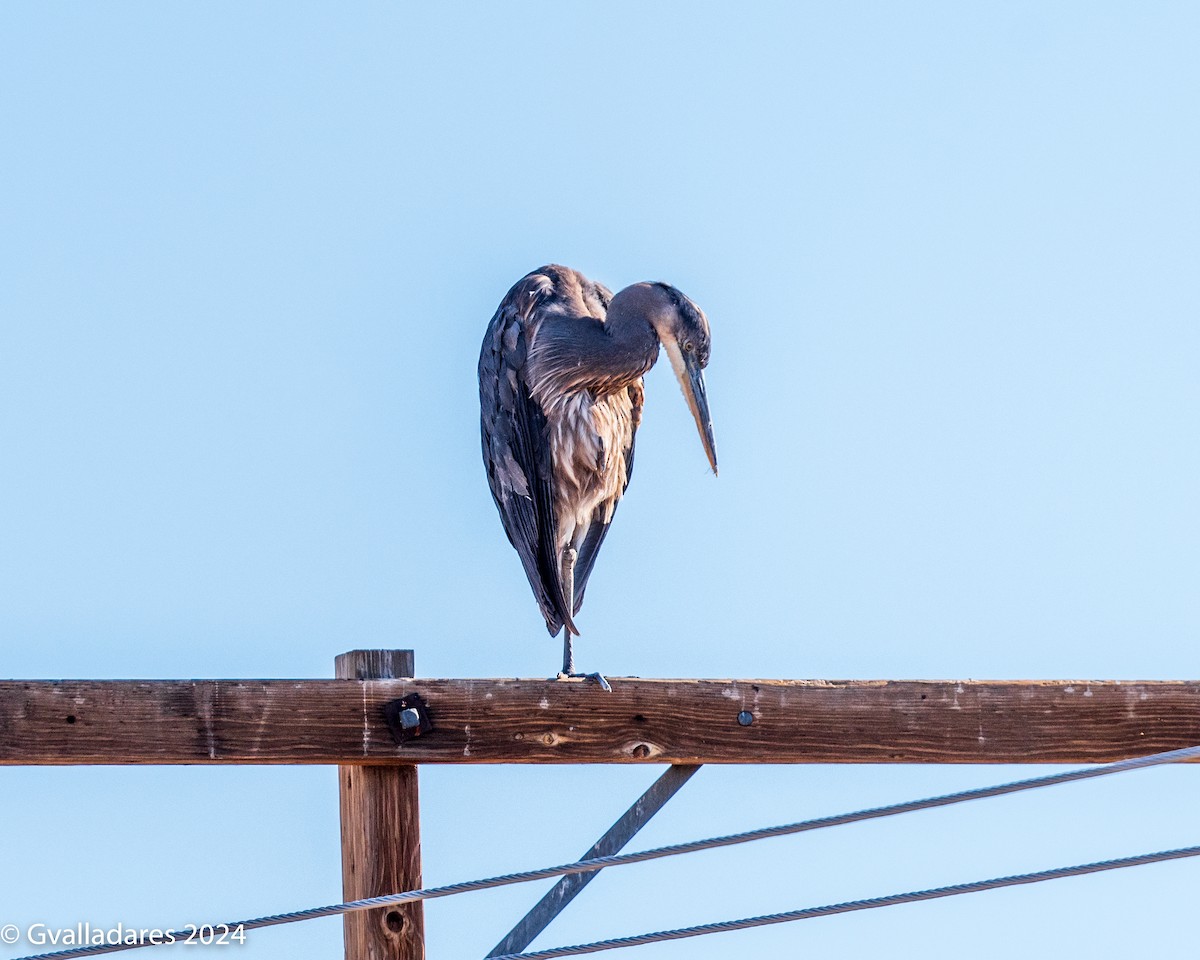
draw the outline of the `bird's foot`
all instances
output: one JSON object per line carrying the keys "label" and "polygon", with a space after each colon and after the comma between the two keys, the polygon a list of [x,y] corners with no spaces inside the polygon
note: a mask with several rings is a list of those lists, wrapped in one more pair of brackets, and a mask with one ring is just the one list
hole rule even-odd
{"label": "bird's foot", "polygon": [[574,680],[581,680],[592,681],[598,684],[601,689],[606,692],[612,692],[612,687],[604,676],[597,672],[589,673],[561,672],[557,674],[556,679],[561,681]]}

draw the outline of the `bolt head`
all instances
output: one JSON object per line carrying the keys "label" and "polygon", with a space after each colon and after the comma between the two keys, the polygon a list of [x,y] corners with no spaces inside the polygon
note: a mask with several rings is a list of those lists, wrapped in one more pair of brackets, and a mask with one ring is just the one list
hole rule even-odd
{"label": "bolt head", "polygon": [[746,711],[741,711],[737,716],[737,721],[739,725],[746,726],[752,725],[755,719],[753,713]]}
{"label": "bolt head", "polygon": [[402,728],[406,730],[414,729],[420,726],[421,720],[419,712],[414,708],[406,708],[400,714],[400,723]]}

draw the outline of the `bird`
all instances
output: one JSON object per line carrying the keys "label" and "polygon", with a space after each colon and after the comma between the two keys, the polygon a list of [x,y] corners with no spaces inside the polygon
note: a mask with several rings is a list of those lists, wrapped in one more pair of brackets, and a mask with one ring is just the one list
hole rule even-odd
{"label": "bird", "polygon": [[710,358],[710,327],[705,313],[677,288],[662,282],[638,282],[615,293],[571,268],[550,263],[531,272],[511,287],[486,328],[478,365],[483,458],[489,485],[507,537],[518,554],[551,637],[563,631],[562,679],[589,677],[609,689],[603,675],[575,673],[573,642],[587,584],[617,506],[629,484],[644,398],[643,377],[656,362],[661,348],[666,352],[692,415],[713,474],[717,475],[717,456],[703,372]]}

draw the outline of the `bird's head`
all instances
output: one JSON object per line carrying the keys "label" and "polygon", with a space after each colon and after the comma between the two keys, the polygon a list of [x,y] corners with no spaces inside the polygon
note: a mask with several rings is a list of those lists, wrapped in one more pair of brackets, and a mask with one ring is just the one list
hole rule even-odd
{"label": "bird's head", "polygon": [[[630,295],[655,332],[670,361],[697,426],[703,446],[713,472],[717,474],[717,456],[703,373],[710,356],[710,328],[704,312],[689,298],[676,288],[664,283],[640,283],[621,291],[617,297]],[[613,308],[618,306],[614,299]]]}

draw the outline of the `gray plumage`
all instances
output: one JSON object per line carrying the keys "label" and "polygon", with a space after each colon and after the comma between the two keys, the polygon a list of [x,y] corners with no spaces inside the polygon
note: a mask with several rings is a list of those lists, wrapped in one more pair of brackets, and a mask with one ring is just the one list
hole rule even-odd
{"label": "gray plumage", "polygon": [[666,349],[692,411],[714,472],[716,459],[702,373],[709,357],[709,329],[704,313],[679,291],[663,283],[640,283],[612,295],[607,288],[564,266],[548,265],[529,274],[511,288],[488,326],[479,359],[479,376],[483,456],[491,490],[509,539],[518,553],[551,635],[564,628],[564,673],[572,676],[571,637],[595,560],[630,477],[643,397],[642,376],[655,364],[661,344]]}

